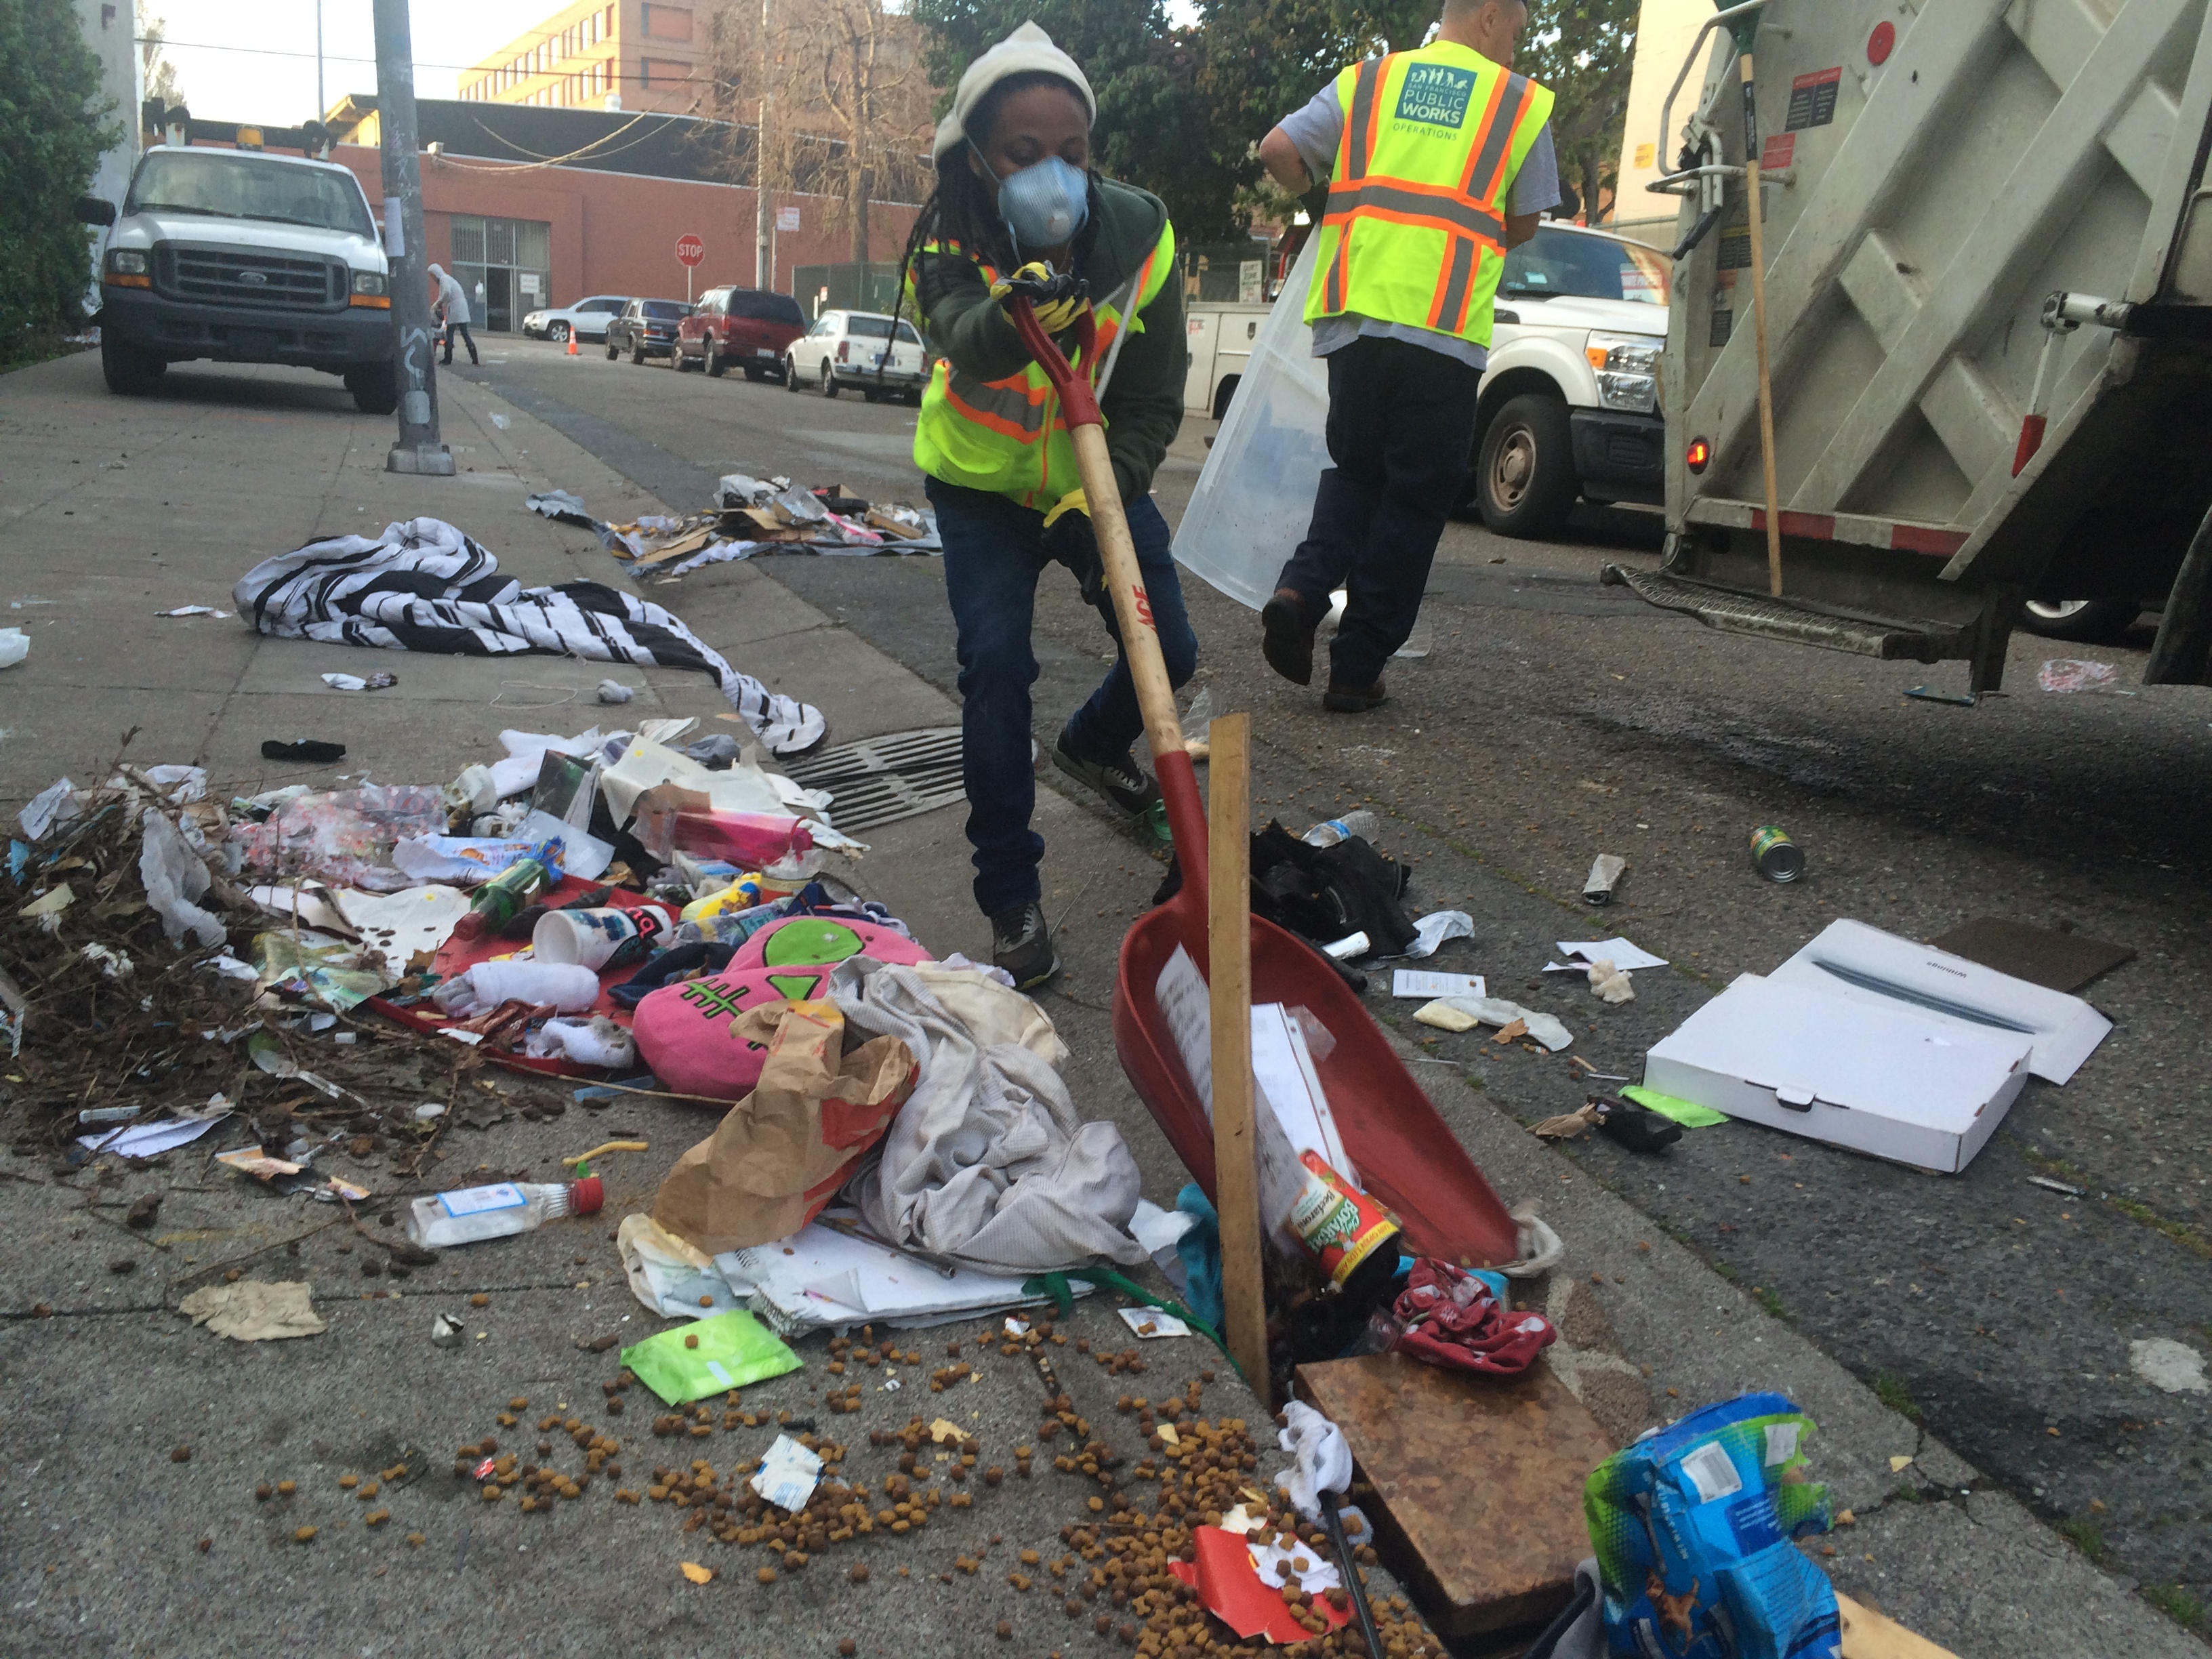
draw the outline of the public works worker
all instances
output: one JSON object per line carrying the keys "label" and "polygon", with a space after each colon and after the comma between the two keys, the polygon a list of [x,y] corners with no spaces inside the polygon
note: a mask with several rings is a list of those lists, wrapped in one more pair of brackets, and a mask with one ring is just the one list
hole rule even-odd
{"label": "public works worker", "polygon": [[[1035,799],[1030,689],[1039,672],[1030,641],[1036,582],[1048,564],[1067,565],[1118,644],[1119,633],[1062,409],[1007,316],[1008,277],[1080,277],[1086,299],[1067,291],[1037,308],[1046,329],[1072,345],[1069,330],[1089,306],[1097,328],[1089,373],[1104,413],[1109,449],[1170,677],[1179,686],[1194,672],[1197,648],[1170,553],[1170,532],[1150,495],[1152,477],[1181,422],[1186,351],[1172,229],[1158,198],[1091,171],[1090,137],[1096,102],[1082,70],[1034,23],[1025,23],[971,64],[934,138],[937,185],[921,210],[906,252],[902,306],[911,301],[939,361],[926,390],[914,448],[943,538],[945,586],[957,627],[966,790],[976,902],[991,923],[993,959],[1025,988],[1043,982],[1058,967],[1042,902],[1042,838],[1030,827]],[[1158,785],[1132,753],[1143,726],[1125,653],[1058,734],[1052,754],[1057,766],[1127,815],[1142,815],[1158,798]]]}
{"label": "public works worker", "polygon": [[1284,567],[1262,614],[1264,655],[1277,672],[1301,686],[1311,683],[1314,637],[1337,586],[1348,588],[1346,608],[1333,644],[1326,708],[1359,713],[1384,702],[1383,666],[1412,633],[1438,539],[1467,471],[1504,251],[1533,237],[1540,212],[1559,202],[1556,162],[1547,125],[1553,94],[1509,69],[1516,38],[1528,20],[1526,0],[1447,0],[1434,44],[1358,64],[1268,133],[1258,155],[1283,187],[1302,195],[1324,179],[1330,184],[1306,306],[1315,355],[1327,358],[1330,401],[1325,435],[1334,465],[1322,473],[1307,537]]}

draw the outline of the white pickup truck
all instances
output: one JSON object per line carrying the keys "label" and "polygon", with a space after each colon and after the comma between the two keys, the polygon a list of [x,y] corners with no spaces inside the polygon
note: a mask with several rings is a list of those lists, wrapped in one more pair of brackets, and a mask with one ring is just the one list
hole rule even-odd
{"label": "white pickup truck", "polygon": [[367,199],[355,174],[342,166],[301,158],[227,149],[154,146],[140,160],[122,205],[86,196],[76,204],[80,219],[107,228],[101,253],[101,358],[109,391],[125,395],[150,391],[171,362],[197,359],[309,367],[340,375],[363,414],[391,414],[398,404],[388,264]]}
{"label": "white pickup truck", "polygon": [[[1625,237],[1547,222],[1531,241],[1509,252],[1501,280],[1488,369],[1480,386],[1478,428],[1461,506],[1479,510],[1489,528],[1508,536],[1537,538],[1557,532],[1577,500],[1657,505],[1664,500],[1665,452],[1657,379],[1668,320],[1668,267],[1665,254]],[[1243,378],[1270,307],[1262,304],[1200,301],[1188,306],[1187,412],[1223,419]]]}
{"label": "white pickup truck", "polygon": [[1547,222],[1531,240],[1508,252],[1496,301],[1496,327],[1479,398],[1478,426],[1463,503],[1475,507],[1491,530],[1516,538],[1540,538],[1557,532],[1577,501],[1657,504],[1664,501],[1665,447],[1658,380],[1668,320],[1669,270],[1664,253],[1607,233]]}

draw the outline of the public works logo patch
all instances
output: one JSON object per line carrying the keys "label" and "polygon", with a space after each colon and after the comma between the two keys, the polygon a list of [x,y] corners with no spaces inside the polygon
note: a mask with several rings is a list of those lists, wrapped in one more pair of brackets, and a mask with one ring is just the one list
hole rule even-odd
{"label": "public works logo patch", "polygon": [[1403,82],[1395,112],[1395,120],[1455,130],[1462,128],[1476,79],[1474,72],[1444,64],[1419,63],[1410,66]]}

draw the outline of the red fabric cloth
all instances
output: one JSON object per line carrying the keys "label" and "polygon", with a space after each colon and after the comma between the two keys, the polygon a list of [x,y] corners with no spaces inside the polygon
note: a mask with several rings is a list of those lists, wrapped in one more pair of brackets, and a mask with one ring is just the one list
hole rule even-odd
{"label": "red fabric cloth", "polygon": [[1556,1340],[1557,1332],[1542,1316],[1506,1310],[1483,1281],[1449,1262],[1425,1257],[1415,1260],[1406,1289],[1395,1302],[1392,1313],[1402,1328],[1396,1347],[1425,1362],[1445,1368],[1504,1375],[1524,1371],[1542,1348]]}

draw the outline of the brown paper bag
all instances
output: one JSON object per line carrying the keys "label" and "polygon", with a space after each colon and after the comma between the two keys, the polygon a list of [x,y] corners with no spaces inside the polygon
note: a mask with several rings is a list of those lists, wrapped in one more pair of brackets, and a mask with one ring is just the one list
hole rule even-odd
{"label": "brown paper bag", "polygon": [[769,1051],[754,1091],[732,1107],[711,1135],[681,1155],[659,1188],[652,1214],[655,1223],[710,1255],[784,1238],[817,1216],[885,1132],[913,1087],[917,1065],[903,1042],[880,1036],[845,1052],[846,1024],[832,1003],[803,1001],[758,1008],[738,1018],[733,1036],[768,1041]]}

